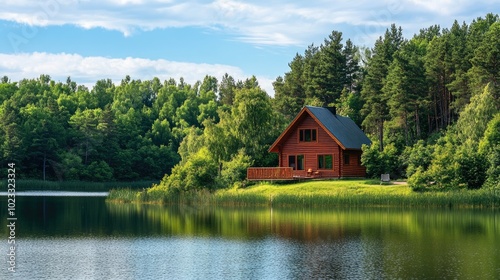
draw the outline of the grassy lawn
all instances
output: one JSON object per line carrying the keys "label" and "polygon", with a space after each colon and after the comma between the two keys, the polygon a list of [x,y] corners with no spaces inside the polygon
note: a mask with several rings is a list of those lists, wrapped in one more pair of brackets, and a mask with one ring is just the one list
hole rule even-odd
{"label": "grassy lawn", "polygon": [[420,193],[414,191],[406,185],[394,184],[382,185],[376,180],[333,180],[331,181],[310,181],[292,184],[278,185],[266,183],[254,185],[243,189],[218,190],[215,194],[215,201],[221,204],[238,205],[246,205],[257,204],[261,205],[318,207],[329,206],[366,206],[385,207],[389,206],[406,207],[445,207],[450,208],[454,207],[467,208],[500,208],[500,192],[495,193],[490,190],[465,190],[442,192],[437,191]]}
{"label": "grassy lawn", "polygon": [[212,193],[206,190],[177,194],[171,197],[162,191],[151,192],[147,191],[139,192],[132,190],[111,190],[108,200],[120,202],[202,204],[229,206],[269,206],[292,207],[326,207],[339,206],[372,207],[435,207],[458,208],[500,208],[500,191],[495,192],[491,190],[464,190],[441,192],[435,191],[422,193],[413,191],[406,185],[392,184],[382,185],[376,180],[333,180],[331,181],[310,181],[297,183],[281,184],[261,183],[244,188],[222,189]]}
{"label": "grassy lawn", "polygon": [[332,180],[330,181],[310,181],[292,184],[278,185],[267,183],[254,185],[246,188],[223,190],[219,191],[222,193],[259,194],[267,196],[281,195],[285,194],[290,195],[330,195],[328,196],[351,195],[378,195],[383,194],[408,196],[412,191],[407,185],[381,185],[375,180]]}

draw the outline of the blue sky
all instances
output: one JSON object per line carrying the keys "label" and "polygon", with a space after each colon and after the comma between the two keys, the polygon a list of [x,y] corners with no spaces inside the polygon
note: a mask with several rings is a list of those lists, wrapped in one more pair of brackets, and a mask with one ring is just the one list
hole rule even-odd
{"label": "blue sky", "polygon": [[163,79],[183,77],[189,84],[210,75],[220,79],[226,72],[237,79],[244,79],[253,75],[257,77],[263,89],[273,96],[272,81],[289,70],[288,65],[296,53],[302,53],[312,43],[319,45],[333,30],[342,31],[345,42],[349,37],[357,46],[372,47],[375,40],[393,23],[402,27],[405,37],[410,38],[422,28],[437,24],[447,28],[455,21],[470,23],[474,19],[499,10],[500,0],[480,0],[476,1],[454,0],[426,0],[346,1],[260,0],[248,1],[226,0],[151,0],[3,0],[0,12],[0,76],[7,75],[13,82],[25,78],[35,78],[42,74],[47,74],[57,81],[65,81],[68,76],[78,83],[91,87],[97,80],[109,78],[118,83],[126,74],[135,79],[151,79],[156,76]]}

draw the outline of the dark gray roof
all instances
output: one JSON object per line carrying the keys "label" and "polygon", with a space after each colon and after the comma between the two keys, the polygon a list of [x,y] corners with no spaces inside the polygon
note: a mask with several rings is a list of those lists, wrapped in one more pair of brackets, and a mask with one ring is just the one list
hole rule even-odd
{"label": "dark gray roof", "polygon": [[314,116],[341,144],[346,149],[360,149],[363,144],[369,145],[372,143],[369,139],[361,129],[348,117],[344,117],[333,113],[327,108],[322,107],[306,106],[306,107]]}

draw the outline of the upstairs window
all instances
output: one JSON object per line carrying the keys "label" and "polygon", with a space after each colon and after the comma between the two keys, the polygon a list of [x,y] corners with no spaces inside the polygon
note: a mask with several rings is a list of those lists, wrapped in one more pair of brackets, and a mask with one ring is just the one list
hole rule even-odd
{"label": "upstairs window", "polygon": [[299,141],[302,142],[312,142],[317,140],[317,130],[315,129],[300,129],[299,132]]}

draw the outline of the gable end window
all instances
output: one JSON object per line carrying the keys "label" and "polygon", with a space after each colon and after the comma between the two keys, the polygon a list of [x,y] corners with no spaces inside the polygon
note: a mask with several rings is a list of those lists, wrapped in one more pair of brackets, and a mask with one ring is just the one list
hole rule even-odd
{"label": "gable end window", "polygon": [[302,142],[310,142],[317,141],[317,130],[315,129],[300,129],[299,132],[299,141]]}

